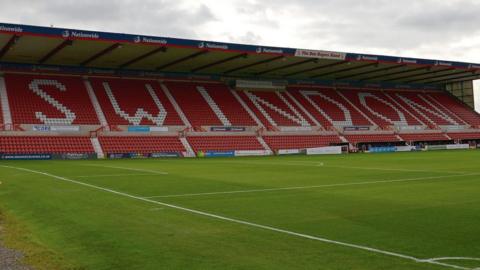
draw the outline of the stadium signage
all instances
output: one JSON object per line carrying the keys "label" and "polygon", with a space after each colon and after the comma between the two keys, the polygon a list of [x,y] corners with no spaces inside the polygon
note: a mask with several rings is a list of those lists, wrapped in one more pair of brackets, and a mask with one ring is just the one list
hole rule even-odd
{"label": "stadium signage", "polygon": [[280,149],[282,150],[278,150],[278,155],[290,155],[299,154],[301,153],[300,149]]}
{"label": "stadium signage", "polygon": [[52,159],[52,155],[50,154],[2,154],[4,155],[0,155],[0,159],[7,160],[47,160]]}
{"label": "stadium signage", "polygon": [[468,68],[471,69],[480,69],[480,65],[472,64],[470,64]]}
{"label": "stadium signage", "polygon": [[450,62],[440,61],[436,61],[435,65],[438,66],[446,66],[451,67],[453,64]]}
{"label": "stadium signage", "polygon": [[306,154],[309,155],[313,155],[332,154],[341,154],[342,152],[342,147],[340,146],[330,146],[326,147],[310,148],[306,149]]}
{"label": "stadium signage", "polygon": [[306,131],[311,131],[312,129],[312,127],[302,126],[303,127],[297,126],[282,126],[281,128],[280,126],[280,131],[289,132]]}
{"label": "stadium signage", "polygon": [[151,131],[149,126],[128,126],[128,132],[149,132]]}
{"label": "stadium signage", "polygon": [[337,60],[345,60],[346,58],[346,53],[335,52],[331,51],[315,50],[311,50],[299,49],[295,51],[295,56],[299,57],[312,58],[324,59]]}
{"label": "stadium signage", "polygon": [[256,89],[269,89],[284,90],[286,86],[287,83],[282,81],[277,81],[279,82],[273,81],[269,81],[249,80],[236,80],[236,86],[237,88]]}
{"label": "stadium signage", "polygon": [[66,30],[62,32],[62,36],[65,38],[73,37],[76,38],[86,38],[95,39],[99,39],[100,37],[98,33],[91,33],[87,32],[73,31]]}
{"label": "stadium signage", "polygon": [[165,126],[152,126],[151,128],[150,126],[150,131],[153,132],[165,132],[169,131],[169,128]]}
{"label": "stadium signage", "polygon": [[100,69],[89,69],[89,73],[94,74],[115,74],[115,71],[114,70]]}
{"label": "stadium signage", "polygon": [[398,58],[400,59],[397,61],[398,63],[411,64],[417,64],[418,62],[417,60],[413,59]]}
{"label": "stadium signage", "polygon": [[210,127],[210,131],[217,132],[243,132],[247,129],[244,127],[239,127],[221,126],[212,126],[214,127]]}
{"label": "stadium signage", "polygon": [[33,132],[34,131],[47,132],[53,131],[60,132],[77,132],[81,129],[80,128],[79,126],[50,126],[40,125],[36,125],[32,127]]}
{"label": "stadium signage", "polygon": [[205,158],[206,157],[234,157],[235,155],[235,151],[208,151],[204,153]]}
{"label": "stadium signage", "polygon": [[209,42],[201,42],[198,44],[198,48],[204,49],[202,48],[213,49],[218,49],[227,50],[229,49],[228,45],[224,44],[213,43]]}
{"label": "stadium signage", "polygon": [[150,156],[152,158],[176,158],[181,157],[181,155],[180,153],[172,152],[161,152],[159,153],[151,153]]}
{"label": "stadium signage", "polygon": [[365,61],[378,61],[378,57],[376,56],[359,55],[358,55],[357,58],[357,60],[362,61],[362,60]]}
{"label": "stadium signage", "polygon": [[68,160],[76,160],[93,159],[97,159],[97,154],[78,153],[66,153],[62,154],[57,154],[52,156],[53,159]]}
{"label": "stadium signage", "polygon": [[396,147],[392,146],[389,146],[385,147],[371,147],[369,150],[370,153],[381,153],[396,152]]}
{"label": "stadium signage", "polygon": [[396,147],[396,152],[408,152],[413,151],[417,148],[414,146],[396,146],[395,149]]}
{"label": "stadium signage", "polygon": [[370,130],[370,127],[368,126],[346,126],[342,129],[345,131],[366,131]]}
{"label": "stadium signage", "polygon": [[449,150],[467,149],[469,149],[469,144],[449,144],[451,145],[446,145],[446,149]]}
{"label": "stadium signage", "polygon": [[263,53],[280,54],[284,54],[284,51],[281,49],[268,48],[262,47],[258,47],[256,51],[258,53]]}
{"label": "stadium signage", "polygon": [[6,26],[0,25],[0,31],[10,32],[21,33],[23,32],[23,28],[17,26],[13,27]]}
{"label": "stadium signage", "polygon": [[138,36],[134,38],[134,42],[137,43],[142,43],[159,44],[164,45],[168,43],[169,42],[165,39],[162,39],[146,37],[144,37]]}

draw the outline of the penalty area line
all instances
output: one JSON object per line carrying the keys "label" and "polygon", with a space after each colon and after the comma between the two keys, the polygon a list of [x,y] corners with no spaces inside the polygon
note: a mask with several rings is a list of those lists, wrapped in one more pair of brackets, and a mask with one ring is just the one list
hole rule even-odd
{"label": "penalty area line", "polygon": [[419,263],[425,263],[442,266],[454,269],[465,270],[473,270],[473,269],[457,265],[444,263],[430,260],[424,260],[408,255],[403,254],[355,244],[305,234],[255,223],[223,216],[202,211],[184,207],[162,202],[140,197],[111,189],[75,180],[41,171],[33,170],[26,168],[4,165],[0,165],[0,167],[33,173],[45,176],[66,182],[68,182],[94,189],[141,201],[187,212],[216,219],[244,225],[251,227],[259,228],[267,231],[271,231],[281,233],[288,235],[311,240],[352,248],[393,257],[401,258],[407,260]]}
{"label": "penalty area line", "polygon": [[149,173],[161,175],[168,175],[168,173],[167,172],[151,170],[134,168],[125,167],[111,166],[102,165],[94,164],[78,164],[78,166],[85,166],[96,167],[109,168],[116,169],[133,171]]}
{"label": "penalty area line", "polygon": [[164,198],[187,197],[200,196],[217,195],[230,194],[253,193],[261,192],[280,191],[297,190],[308,189],[312,189],[334,187],[354,186],[375,184],[394,183],[409,182],[440,179],[456,177],[480,175],[480,173],[472,173],[470,174],[447,175],[441,176],[433,176],[427,177],[409,178],[399,179],[358,182],[347,183],[329,184],[319,185],[303,186],[285,187],[275,188],[255,189],[245,190],[223,191],[214,192],[196,193],[177,194],[165,195],[152,196],[144,197],[149,199],[156,198]]}

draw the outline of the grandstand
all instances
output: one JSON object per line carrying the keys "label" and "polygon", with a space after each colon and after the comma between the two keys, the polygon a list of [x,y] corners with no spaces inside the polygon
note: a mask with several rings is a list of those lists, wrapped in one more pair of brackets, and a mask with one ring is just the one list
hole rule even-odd
{"label": "grandstand", "polygon": [[115,157],[131,155],[152,156],[194,156],[200,153],[242,151],[246,154],[271,154],[283,150],[296,150],[328,146],[346,146],[353,151],[370,147],[395,145],[408,146],[467,142],[476,145],[480,142],[480,116],[467,103],[466,96],[458,96],[452,89],[470,85],[473,80],[480,78],[480,65],[447,61],[248,45],[111,33],[22,25],[0,24],[0,153],[9,155],[70,154],[103,157]]}

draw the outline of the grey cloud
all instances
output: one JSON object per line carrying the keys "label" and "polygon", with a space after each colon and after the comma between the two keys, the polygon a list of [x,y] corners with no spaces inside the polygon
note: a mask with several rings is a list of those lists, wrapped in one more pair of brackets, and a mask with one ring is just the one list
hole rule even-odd
{"label": "grey cloud", "polygon": [[[441,58],[459,58],[469,61],[480,60],[477,44],[459,46],[456,42],[480,34],[480,17],[476,14],[480,8],[480,2],[476,0],[450,0],[446,1],[430,0],[296,0],[229,0],[228,2],[236,12],[249,25],[248,29],[232,29],[226,34],[208,26],[212,22],[222,23],[222,14],[214,14],[214,1],[202,0],[195,2],[188,0],[118,0],[114,1],[100,0],[42,0],[17,0],[3,2],[0,21],[46,25],[54,24],[60,27],[83,28],[98,30],[137,33],[188,38],[211,39],[254,44],[285,46],[376,53],[390,53],[411,56],[424,53]],[[259,33],[259,27],[268,29],[283,39],[268,40]],[[280,26],[288,23],[299,26],[292,33],[286,34]],[[225,20],[240,20],[234,16]],[[453,51],[445,55],[446,47]]]}
{"label": "grey cloud", "polygon": [[201,4],[196,7],[182,7],[181,1],[151,0],[138,1],[132,0],[103,1],[95,0],[85,0],[81,1],[69,0],[31,1],[19,0],[12,4],[3,6],[0,20],[19,23],[47,25],[53,24],[58,27],[81,28],[96,30],[126,32],[136,32],[146,34],[184,37],[189,38],[199,38],[196,33],[197,28],[216,19],[208,6]]}

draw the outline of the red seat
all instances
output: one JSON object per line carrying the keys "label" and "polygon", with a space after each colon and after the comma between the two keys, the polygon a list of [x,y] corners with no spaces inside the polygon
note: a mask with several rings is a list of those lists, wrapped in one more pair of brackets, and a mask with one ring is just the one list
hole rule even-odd
{"label": "red seat", "polygon": [[100,136],[99,141],[102,147],[104,153],[139,153],[146,154],[150,153],[171,152],[182,152],[186,151],[178,137],[172,136]]}
{"label": "red seat", "polygon": [[247,150],[265,150],[255,136],[192,136],[186,138],[195,152],[202,151],[224,151]]}
{"label": "red seat", "polygon": [[74,153],[95,153],[89,137],[51,136],[8,136],[0,138],[0,153],[13,154],[51,154]]}

